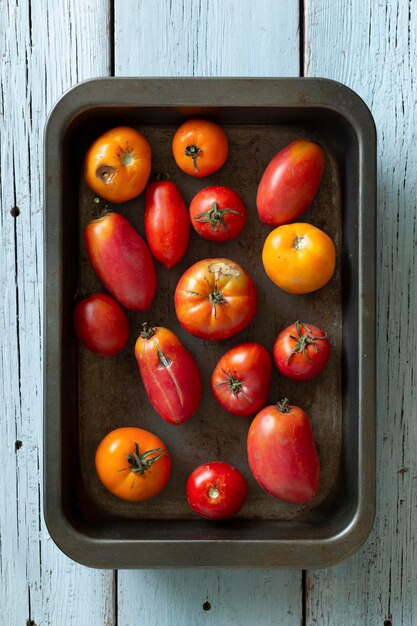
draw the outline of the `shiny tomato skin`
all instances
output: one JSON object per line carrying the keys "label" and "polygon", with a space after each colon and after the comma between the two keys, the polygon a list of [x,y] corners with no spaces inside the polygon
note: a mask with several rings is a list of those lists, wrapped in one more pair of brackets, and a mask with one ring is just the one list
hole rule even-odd
{"label": "shiny tomato skin", "polygon": [[305,412],[297,406],[288,406],[288,412],[282,410],[276,405],[270,405],[261,410],[254,419],[249,429],[247,442],[248,458],[250,468],[255,478],[262,488],[274,497],[288,502],[297,503],[307,502],[316,496],[319,487],[320,469],[318,456],[309,420]]}
{"label": "shiny tomato skin", "polygon": [[257,307],[257,292],[255,284],[252,279],[242,266],[232,260],[224,258],[209,258],[197,262],[186,271],[180,279],[176,287],[174,299],[177,318],[187,332],[204,339],[223,339],[233,336],[248,325],[255,316]]}
{"label": "shiny tomato skin", "polygon": [[223,462],[211,462],[200,465],[192,472],[187,481],[186,489],[188,502],[192,510],[204,518],[212,520],[220,520],[232,517],[241,509],[246,499],[247,491],[246,481],[240,472],[231,465]]}
{"label": "shiny tomato skin", "polygon": [[198,192],[191,202],[190,207],[190,215],[191,223],[195,231],[207,240],[220,241],[222,242],[231,240],[238,236],[245,226],[247,217],[245,205],[239,195],[230,188],[222,186],[213,186],[202,189]]}
{"label": "shiny tomato skin", "polygon": [[125,308],[136,311],[145,311],[150,307],[156,290],[156,273],[154,263],[150,252],[145,242],[125,218],[118,213],[110,212],[101,217],[93,220],[85,227],[84,238],[90,263],[103,284],[107,289]]}
{"label": "shiny tomato skin", "polygon": [[303,294],[318,290],[330,281],[334,273],[336,261],[336,253],[334,243],[328,235],[316,227],[310,224],[298,223],[283,225],[276,228],[269,234],[264,244],[262,254],[262,260],[266,273],[275,284],[288,293],[297,294]]}
{"label": "shiny tomato skin", "polygon": [[263,407],[267,401],[271,385],[272,361],[268,351],[258,343],[251,342],[238,345],[232,348],[221,357],[214,370],[211,379],[211,387],[216,399],[224,409],[235,415],[243,417],[253,415]]}
{"label": "shiny tomato skin", "polygon": [[154,257],[169,269],[175,265],[182,257],[188,248],[190,233],[190,221],[187,207],[177,186],[171,181],[153,182],[146,188],[145,230],[148,244]]}
{"label": "shiny tomato skin", "polygon": [[297,139],[280,151],[269,163],[263,175],[258,188],[257,197],[257,203],[258,215],[263,223],[275,226],[286,224],[293,221],[309,207],[318,190],[325,164],[325,153],[319,145],[305,139]]}
{"label": "shiny tomato skin", "polygon": [[[147,500],[158,494],[168,482],[171,471],[171,459],[166,447],[160,438],[150,432],[140,428],[130,427],[124,427],[112,431],[105,436],[98,446],[95,457],[96,470],[102,483],[112,494],[124,500],[137,502]],[[143,473],[132,471],[135,466],[134,461],[129,462],[128,456],[136,452],[136,442],[138,445],[140,454],[145,454],[145,465],[148,459],[149,467]],[[162,455],[161,457],[153,462],[149,460]],[[148,450],[155,450],[150,454],[146,456]]]}
{"label": "shiny tomato skin", "polygon": [[124,348],[128,340],[129,334],[129,327],[127,317],[120,305],[111,297],[102,293],[98,293],[81,300],[76,305],[73,314],[73,324],[77,335],[82,343],[91,351],[102,356],[111,356],[116,354]]}
{"label": "shiny tomato skin", "polygon": [[150,402],[162,419],[171,424],[178,425],[183,423],[192,417],[198,408],[202,398],[202,387],[201,376],[197,365],[191,354],[181,343],[177,336],[168,329],[161,327],[150,328],[146,324],[135,345],[135,355],[139,368],[142,380]]}
{"label": "shiny tomato skin", "polygon": [[315,325],[296,322],[280,332],[274,344],[273,351],[273,355],[274,361],[279,371],[288,378],[294,380],[306,381],[314,377],[324,369],[328,361],[330,354],[330,344],[326,334]]}
{"label": "shiny tomato skin", "polygon": [[172,150],[174,158],[179,168],[186,173],[194,177],[200,178],[212,174],[222,167],[228,156],[228,141],[225,133],[221,127],[210,121],[202,119],[190,119],[181,125],[177,130],[174,136],[172,144]]}
{"label": "shiny tomato skin", "polygon": [[134,129],[126,126],[120,126],[106,132],[96,139],[87,152],[84,161],[84,176],[87,184],[96,194],[113,203],[125,202],[136,197],[145,189],[151,170],[151,149],[148,142],[144,136]]}

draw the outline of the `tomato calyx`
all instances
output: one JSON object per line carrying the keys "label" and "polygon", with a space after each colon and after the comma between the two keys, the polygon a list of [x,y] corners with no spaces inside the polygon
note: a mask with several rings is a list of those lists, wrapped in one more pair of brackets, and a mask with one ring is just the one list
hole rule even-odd
{"label": "tomato calyx", "polygon": [[238,377],[232,375],[230,371],[227,371],[222,368],[222,371],[224,375],[226,380],[222,382],[215,385],[216,388],[221,387],[219,386],[227,385],[228,389],[233,395],[236,399],[241,392],[246,400],[251,403],[253,401],[242,391],[243,383]]}
{"label": "tomato calyx", "polygon": [[218,289],[216,285],[215,285],[214,289],[208,296],[208,298],[211,304],[215,307],[220,304],[224,304],[227,302],[222,292]]}
{"label": "tomato calyx", "polygon": [[[143,453],[140,453],[139,448],[139,444],[135,441],[135,451],[131,452],[126,455],[126,459],[130,466],[129,469],[133,472],[142,475],[151,468],[154,463],[165,455],[166,451],[162,450],[162,448],[157,448],[149,450]],[[149,456],[154,453],[160,453],[153,457]]]}
{"label": "tomato calyx", "polygon": [[95,205],[92,209],[91,213],[94,219],[98,220],[104,217],[113,213],[114,212],[107,204],[103,205],[101,205],[101,200],[97,197],[95,197],[93,201]]}
{"label": "tomato calyx", "polygon": [[[309,358],[306,352],[309,345],[313,345],[317,353],[321,350],[317,344],[317,340],[323,340],[327,339],[327,335],[325,334],[322,336],[315,336],[311,334],[313,332],[306,325],[296,320],[295,325],[297,333],[297,337],[290,335],[290,338],[296,342],[296,344],[291,351],[287,358],[286,362],[287,366],[293,355],[299,352],[303,354],[304,358],[308,361],[312,362],[312,359]],[[301,334],[301,327],[305,329],[306,334]]]}
{"label": "tomato calyx", "polygon": [[304,236],[296,236],[293,242],[293,246],[295,250],[299,250],[303,249],[306,245],[307,244],[306,240]]}
{"label": "tomato calyx", "polygon": [[197,222],[204,223],[208,223],[212,226],[213,230],[217,232],[221,225],[227,234],[227,228],[224,219],[224,215],[229,214],[233,214],[237,215],[242,216],[242,213],[230,208],[220,209],[216,201],[213,201],[210,209],[202,212],[194,216],[194,218]]}
{"label": "tomato calyx", "polygon": [[151,327],[150,326],[148,322],[143,322],[142,325],[142,329],[140,333],[140,337],[144,339],[149,339],[153,336],[155,335],[155,328]]}
{"label": "tomato calyx", "polygon": [[192,144],[185,147],[185,156],[191,157],[192,159],[195,172],[197,173],[199,172],[197,164],[197,159],[199,155],[202,151],[202,149],[198,147],[194,144]]}
{"label": "tomato calyx", "polygon": [[284,398],[276,403],[279,411],[280,412],[284,414],[285,414],[289,413],[291,408],[288,398]]}
{"label": "tomato calyx", "polygon": [[136,159],[133,150],[126,149],[121,152],[120,157],[121,163],[122,161],[123,166],[128,167],[129,167],[135,163]]}

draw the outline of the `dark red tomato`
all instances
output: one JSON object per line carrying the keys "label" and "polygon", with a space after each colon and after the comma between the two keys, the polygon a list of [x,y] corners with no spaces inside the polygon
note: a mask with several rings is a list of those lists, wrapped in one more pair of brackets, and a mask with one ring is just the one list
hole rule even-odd
{"label": "dark red tomato", "polygon": [[282,150],[270,161],[263,175],[258,188],[257,197],[257,207],[260,220],[267,224],[278,226],[292,222],[308,208],[315,196],[318,190],[325,164],[325,154],[321,147],[314,143],[305,139],[297,139]]}
{"label": "dark red tomato", "polygon": [[192,472],[187,481],[186,490],[189,504],[193,511],[207,519],[214,520],[219,520],[231,517],[238,513],[245,501],[247,493],[246,481],[240,472],[231,465],[223,462],[211,462],[200,465]]}
{"label": "dark red tomato", "polygon": [[91,221],[84,230],[84,238],[90,262],[101,281],[112,295],[127,309],[138,311],[145,311],[150,307],[156,290],[156,273],[154,263],[150,252],[145,242],[125,218],[116,212],[106,212],[100,217]]}
{"label": "dark red tomato", "polygon": [[305,324],[297,321],[283,330],[278,336],[274,344],[273,351],[274,360],[280,372],[289,379],[305,381],[311,379],[324,369],[328,361],[330,353],[330,344],[326,334],[317,327],[311,324]]}
{"label": "dark red tomato", "polygon": [[182,257],[185,253],[189,244],[190,228],[189,214],[185,203],[177,186],[171,181],[153,182],[146,188],[145,230],[148,244],[154,257],[168,268],[173,267]]}
{"label": "dark red tomato", "polygon": [[90,296],[78,302],[75,307],[73,315],[73,322],[74,328],[79,338],[86,347],[93,352],[103,356],[109,356],[114,355],[121,351],[126,345],[129,335],[129,330],[128,321],[125,313],[116,301],[106,294],[99,293]]}
{"label": "dark red tomato", "polygon": [[286,399],[276,405],[268,406],[261,410],[254,419],[249,429],[247,444],[249,465],[254,477],[263,489],[276,498],[286,501],[296,503],[307,502],[316,496],[319,485],[320,470],[319,461],[310,423],[308,417],[304,411],[298,407],[289,405]]}
{"label": "dark red tomato", "polygon": [[201,401],[202,393],[202,385],[200,373],[197,365],[192,356],[182,344],[174,333],[166,328],[156,327],[151,328],[145,323],[142,331],[136,342],[135,349],[135,354],[144,386],[150,401],[157,413],[168,423],[178,425],[189,419],[196,411]]}
{"label": "dark red tomato", "polygon": [[224,409],[235,415],[242,416],[252,415],[259,411],[265,404],[269,394],[271,382],[272,360],[267,350],[261,345],[257,343],[245,343],[236,346],[224,354],[215,367],[211,380],[211,386],[216,399]]}
{"label": "dark red tomato", "polygon": [[191,222],[195,230],[205,239],[217,241],[229,241],[235,238],[243,229],[247,220],[246,210],[242,200],[238,194],[230,188],[222,186],[211,186],[199,191],[193,199],[190,206],[190,216]]}

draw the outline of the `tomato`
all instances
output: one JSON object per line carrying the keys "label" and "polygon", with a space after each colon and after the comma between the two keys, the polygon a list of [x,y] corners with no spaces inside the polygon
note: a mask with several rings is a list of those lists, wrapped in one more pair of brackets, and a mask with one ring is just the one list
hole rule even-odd
{"label": "tomato", "polygon": [[253,415],[265,405],[269,394],[271,382],[272,364],[271,358],[267,350],[261,345],[257,343],[245,343],[236,346],[228,351],[221,357],[215,368],[211,378],[211,387],[216,399],[224,409],[235,415],[242,416]]}
{"label": "tomato", "polygon": [[270,279],[284,291],[294,294],[305,294],[321,288],[332,278],[335,269],[336,255],[334,244],[329,236],[313,225],[304,223],[295,223],[277,227],[268,236],[264,244],[262,255],[262,259],[265,270]]}
{"label": "tomato", "polygon": [[178,425],[189,419],[196,411],[201,401],[202,393],[202,385],[200,373],[197,365],[192,356],[172,331],[162,327],[149,328],[148,324],[144,322],[142,331],[136,342],[135,353],[143,383],[151,404],[160,416],[168,423]]}
{"label": "tomato", "polygon": [[274,344],[273,351],[274,360],[280,372],[285,376],[290,379],[303,381],[311,379],[319,373],[326,366],[330,353],[330,344],[326,334],[317,327],[311,324],[305,324],[297,321],[283,330],[278,336]]}
{"label": "tomato", "polygon": [[154,257],[168,268],[173,267],[182,257],[188,248],[190,233],[190,223],[188,211],[177,185],[170,181],[162,181],[150,184],[147,188],[146,195],[145,227],[148,244]]}
{"label": "tomato", "polygon": [[125,427],[114,430],[105,436],[97,448],[95,459],[95,464],[98,475],[104,486],[112,493],[123,500],[134,501],[142,501],[150,499],[159,493],[167,483],[171,472],[171,461],[170,456],[164,444],[160,438],[150,432],[140,428]]}
{"label": "tomato", "polygon": [[156,289],[156,273],[152,257],[145,242],[124,217],[117,213],[107,212],[100,217],[91,221],[84,230],[84,237],[90,263],[100,279],[110,293],[124,306],[128,309],[138,311],[147,310],[151,305]]}
{"label": "tomato", "polygon": [[254,419],[249,429],[247,442],[248,458],[250,468],[255,478],[262,488],[274,497],[290,502],[297,503],[307,502],[316,496],[319,485],[320,468],[318,456],[309,420],[305,412],[298,407],[289,405],[288,400],[284,400],[276,405],[268,406],[261,410]]}
{"label": "tomato", "polygon": [[145,189],[151,170],[151,149],[148,142],[144,136],[132,128],[121,126],[107,131],[96,140],[87,151],[84,162],[84,175],[86,183],[96,194],[113,203],[125,202],[136,197]]}
{"label": "tomato", "polygon": [[93,352],[103,356],[109,356],[114,355],[121,351],[126,345],[129,335],[129,329],[127,317],[123,310],[115,300],[106,294],[98,293],[81,300],[76,304],[73,315],[73,324],[77,335],[84,345]]}
{"label": "tomato", "polygon": [[207,240],[220,241],[229,241],[235,238],[243,230],[247,218],[245,205],[238,194],[228,187],[216,186],[211,186],[199,191],[193,199],[190,206],[190,218],[193,226],[197,233]]}
{"label": "tomato", "polygon": [[223,462],[209,462],[201,465],[194,470],[188,478],[186,487],[187,497],[191,509],[206,519],[215,520],[221,520],[234,516],[242,507],[246,499],[247,491],[246,481],[240,472],[231,465]]}
{"label": "tomato", "polygon": [[216,124],[210,121],[199,119],[191,119],[182,124],[175,133],[172,144],[172,149],[174,158],[179,168],[188,174],[198,178],[204,177],[209,175],[221,168],[227,159],[228,151],[228,141],[225,132]]}
{"label": "tomato", "polygon": [[321,147],[314,143],[305,139],[297,139],[282,150],[270,161],[263,175],[258,188],[257,197],[257,207],[260,220],[265,223],[276,226],[292,222],[309,207],[318,190],[325,164],[325,154]]}
{"label": "tomato", "polygon": [[256,312],[257,304],[257,293],[255,284],[247,272],[237,263],[225,258],[209,258],[197,262],[186,271],[180,279],[176,287],[174,299],[177,317],[180,323],[187,331],[196,336],[205,339],[225,339],[237,333],[248,325],[252,320]]}

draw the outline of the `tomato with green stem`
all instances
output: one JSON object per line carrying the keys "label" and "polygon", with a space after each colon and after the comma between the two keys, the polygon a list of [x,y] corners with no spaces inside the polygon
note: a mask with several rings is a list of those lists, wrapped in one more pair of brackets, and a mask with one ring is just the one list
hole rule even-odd
{"label": "tomato with green stem", "polygon": [[229,241],[238,236],[243,229],[245,225],[247,217],[245,205],[239,195],[230,188],[222,186],[213,186],[202,189],[198,192],[191,202],[190,207],[190,215],[191,223],[196,232],[206,239],[216,241]]}
{"label": "tomato with green stem", "polygon": [[327,335],[321,330],[317,326],[296,321],[295,323],[287,327],[280,332],[274,344],[273,351],[273,356],[276,366],[283,375],[290,379],[303,381],[311,379],[321,372],[325,367],[328,361],[330,354],[330,344]]}

